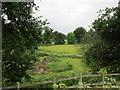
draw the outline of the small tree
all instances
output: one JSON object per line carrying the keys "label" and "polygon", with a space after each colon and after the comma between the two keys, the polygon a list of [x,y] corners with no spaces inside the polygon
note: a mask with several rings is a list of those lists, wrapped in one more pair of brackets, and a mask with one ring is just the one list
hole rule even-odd
{"label": "small tree", "polygon": [[109,47],[107,47],[107,43],[101,39],[102,38],[98,35],[100,34],[96,34],[97,38],[96,39],[94,38],[95,39],[91,46],[87,48],[87,50],[85,54],[86,58],[86,62],[88,66],[92,69],[92,71],[94,74],[98,72],[103,66],[102,62],[101,62],[104,57],[106,57],[106,54],[109,53],[105,50]]}

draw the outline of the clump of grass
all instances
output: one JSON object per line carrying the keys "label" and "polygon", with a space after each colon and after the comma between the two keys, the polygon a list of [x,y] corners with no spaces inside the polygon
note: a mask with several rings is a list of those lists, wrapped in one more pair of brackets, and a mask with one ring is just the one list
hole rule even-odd
{"label": "clump of grass", "polygon": [[58,57],[54,56],[49,56],[45,58],[49,61],[47,62],[60,62],[60,59]]}
{"label": "clump of grass", "polygon": [[49,63],[48,66],[47,64],[49,71],[54,72],[61,72],[69,70],[72,70],[73,69],[72,65],[68,62],[57,62],[53,63]]}

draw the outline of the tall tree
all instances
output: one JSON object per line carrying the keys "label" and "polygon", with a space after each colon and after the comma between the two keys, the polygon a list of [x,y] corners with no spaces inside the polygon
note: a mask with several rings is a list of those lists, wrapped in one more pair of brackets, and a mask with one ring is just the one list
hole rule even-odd
{"label": "tall tree", "polygon": [[100,36],[97,32],[92,29],[89,30],[89,31],[85,33],[85,34],[81,39],[81,43],[92,44],[94,44],[101,41],[101,37]]}
{"label": "tall tree", "polygon": [[81,42],[81,38],[85,35],[86,31],[83,27],[77,27],[79,28],[75,29],[74,33],[77,41],[79,44]]}
{"label": "tall tree", "polygon": [[74,33],[71,32],[67,34],[67,40],[68,44],[73,44],[77,41],[76,40]]}
{"label": "tall tree", "polygon": [[41,43],[42,40],[41,35],[43,26],[44,26],[42,21],[41,20],[37,21],[37,19],[33,18],[31,14],[32,8],[37,6],[32,2],[5,2],[7,3],[2,3],[2,10],[3,14],[2,21],[3,26],[2,28],[3,32],[2,49],[3,54],[2,59],[3,78],[4,81],[13,84],[17,82],[17,81],[21,81],[21,80],[24,76],[25,78],[29,77],[26,72],[27,70],[31,68],[32,64],[33,63],[35,59],[34,52],[34,47],[38,46],[36,45],[40,43]]}
{"label": "tall tree", "polygon": [[43,28],[45,29],[44,35],[43,33],[44,40],[44,44],[52,44],[53,39],[54,35],[53,34],[53,30],[47,26],[48,27]]}
{"label": "tall tree", "polygon": [[[99,55],[101,54],[103,55],[101,60],[100,58],[99,58],[102,67],[107,67],[107,71],[110,72],[120,72],[120,52],[119,54],[120,48],[120,39],[119,41],[120,37],[120,7],[115,7],[117,8],[107,8],[104,10],[100,10],[99,14],[98,19],[95,20],[93,24],[93,28],[97,31],[95,32],[98,32],[102,39],[105,43],[101,42],[102,45],[101,46],[99,42],[100,47],[103,46],[105,46],[101,48],[103,49],[101,50],[104,50],[98,53]],[[92,54],[93,54],[92,51],[94,48],[92,48],[90,53],[92,53],[88,56],[92,56],[92,58],[96,57],[98,56],[96,55],[93,57]],[[95,45],[93,45],[100,49],[97,45],[99,45],[97,44]],[[92,59],[95,60],[97,59]]]}
{"label": "tall tree", "polygon": [[62,33],[55,31],[54,34],[54,40],[55,44],[64,44],[65,42],[65,40],[66,36]]}

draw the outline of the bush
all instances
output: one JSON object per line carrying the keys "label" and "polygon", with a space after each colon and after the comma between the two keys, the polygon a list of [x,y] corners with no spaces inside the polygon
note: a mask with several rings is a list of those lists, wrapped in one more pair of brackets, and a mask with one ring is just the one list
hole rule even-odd
{"label": "bush", "polygon": [[73,69],[72,65],[67,62],[54,62],[56,63],[52,63],[48,64],[49,71],[54,72],[60,72],[64,71],[71,70]]}

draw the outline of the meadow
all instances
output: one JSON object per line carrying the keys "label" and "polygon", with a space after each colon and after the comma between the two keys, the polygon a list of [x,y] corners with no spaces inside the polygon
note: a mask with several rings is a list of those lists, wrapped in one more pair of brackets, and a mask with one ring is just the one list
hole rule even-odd
{"label": "meadow", "polygon": [[[68,77],[73,76],[77,76],[81,74],[79,73],[86,74],[90,74],[89,69],[84,61],[86,60],[83,58],[74,57],[68,56],[69,57],[64,57],[64,55],[69,55],[67,54],[73,55],[71,54],[75,55],[79,55],[81,54],[84,58],[84,54],[83,56],[85,49],[84,51],[85,45],[55,45],[51,46],[40,46],[38,47],[40,51],[43,51],[44,53],[48,52],[51,54],[49,55],[48,55],[41,57],[42,56],[38,57],[38,61],[36,62],[38,62],[42,59],[47,58],[48,60],[48,64],[45,66],[48,67],[48,71],[47,73],[39,74],[31,74],[31,75],[33,78],[33,80],[31,80],[36,82],[39,81],[43,81],[53,79],[53,77],[60,78]],[[54,51],[55,54],[62,54],[61,57],[56,56],[52,55]],[[39,53],[38,51],[37,53]]]}
{"label": "meadow", "polygon": [[[48,59],[48,62],[46,66],[48,69],[47,73],[37,73],[33,74],[33,72],[28,72],[29,74],[32,78],[30,82],[30,83],[37,82],[52,80],[55,79],[53,78],[59,79],[75,76],[79,76],[81,74],[92,74],[90,69],[85,62],[85,59],[84,54],[86,50],[86,47],[90,46],[86,44],[82,44],[80,45],[61,45],[45,46],[40,46],[38,47],[40,51],[43,51],[43,53],[49,52],[49,54],[45,54],[45,56],[41,57],[42,56],[38,57],[38,61],[36,62],[38,62],[43,59]],[[80,79],[74,79],[76,80],[71,80],[67,81],[59,82],[56,84],[64,83],[68,86],[78,84],[79,80]],[[28,87],[25,88],[49,88],[53,87],[53,84],[46,84],[42,85],[39,85]],[[85,82],[83,83],[91,83],[92,81],[97,82],[101,81],[101,78],[83,78]],[[73,57],[69,56],[68,57],[64,57],[65,55],[67,56],[68,54],[75,55],[80,55],[83,57],[81,58],[77,57]],[[26,79],[23,79],[23,83],[28,83],[24,80]],[[57,54],[61,54],[61,57],[57,56]],[[38,54],[40,53],[38,52],[37,52]]]}
{"label": "meadow", "polygon": [[80,45],[54,45],[52,46],[39,46],[38,49],[44,51],[48,51],[58,53],[73,54],[78,54],[78,51],[77,53],[79,46]]}

